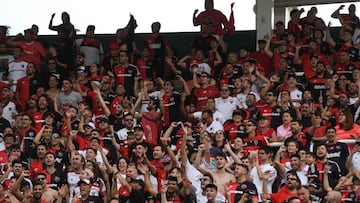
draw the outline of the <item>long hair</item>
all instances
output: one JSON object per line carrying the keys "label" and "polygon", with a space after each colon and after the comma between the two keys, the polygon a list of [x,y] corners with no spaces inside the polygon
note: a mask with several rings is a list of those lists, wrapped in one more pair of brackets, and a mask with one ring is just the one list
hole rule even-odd
{"label": "long hair", "polygon": [[344,114],[345,118],[345,122],[343,123],[339,123],[340,129],[347,130],[349,130],[353,128],[353,116],[351,112],[345,109],[344,109],[339,112],[342,112]]}

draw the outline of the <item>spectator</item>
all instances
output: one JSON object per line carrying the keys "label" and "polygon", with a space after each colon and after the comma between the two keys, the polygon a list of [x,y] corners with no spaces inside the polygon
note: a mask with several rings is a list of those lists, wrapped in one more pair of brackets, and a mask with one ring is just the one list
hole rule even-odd
{"label": "spectator", "polygon": [[55,26],[51,25],[53,24],[53,18],[55,17],[55,13],[53,13],[50,20],[49,27],[47,27],[51,30],[59,32],[59,31],[64,32],[65,37],[71,40],[75,40],[75,36],[76,34],[75,29],[70,20],[70,15],[66,12],[62,12],[61,16],[62,22],[62,24]]}
{"label": "spectator", "polygon": [[[249,157],[249,161],[252,168],[251,167],[250,174],[250,179],[255,185],[257,189],[258,198],[262,198],[259,196],[265,191],[272,191],[272,186],[275,180],[277,173],[276,169],[270,164],[271,157],[272,155],[271,150],[269,147],[263,146],[258,150],[258,154],[254,153],[250,154]],[[267,183],[263,185],[263,181]],[[259,162],[261,160],[261,164],[259,164]],[[258,160],[258,155],[259,157],[259,161]],[[266,187],[264,190],[264,186]]]}
{"label": "spectator", "polygon": [[220,87],[220,97],[216,98],[215,99],[215,107],[219,112],[225,116],[225,120],[231,119],[231,113],[237,109],[241,108],[240,107],[240,105],[235,97],[231,97],[230,94],[230,90],[228,85],[224,85]]}
{"label": "spectator", "polygon": [[26,68],[28,63],[23,60],[23,48],[19,46],[18,46],[13,49],[13,55],[14,61],[11,61],[8,65],[8,67],[5,72],[2,79],[8,81],[9,85],[11,85],[11,89],[12,91],[16,91],[16,87],[17,81],[18,80],[26,76]]}
{"label": "spectator", "polygon": [[72,80],[69,78],[67,78],[62,81],[62,89],[55,100],[55,108],[59,109],[60,112],[64,114],[67,109],[69,109],[70,106],[74,106],[76,109],[79,105],[79,104],[82,100],[81,94],[77,92],[74,91],[73,88]]}
{"label": "spectator", "polygon": [[97,40],[94,36],[95,26],[93,25],[89,25],[86,30],[86,33],[84,38],[78,39],[75,40],[76,46],[78,51],[84,53],[85,57],[84,66],[89,66],[93,63],[95,63],[102,64],[104,56],[104,52],[103,47],[101,41]]}
{"label": "spectator", "polygon": [[309,181],[308,179],[308,184],[311,188],[309,189],[311,194],[321,198],[325,196],[324,183],[323,175],[319,175],[324,173],[325,165],[329,165],[331,167],[328,178],[329,182],[329,187],[334,188],[338,182],[341,173],[339,165],[337,163],[330,160],[327,157],[326,145],[324,144],[319,144],[316,149],[316,156],[317,158],[315,162],[310,165],[309,176],[308,174]]}
{"label": "spectator", "polygon": [[40,70],[42,58],[46,56],[46,52],[44,48],[40,42],[34,41],[34,33],[32,29],[27,29],[25,30],[24,31],[24,40],[19,41],[15,41],[14,42],[15,38],[10,39],[7,43],[11,46],[18,46],[22,47],[23,51],[23,60],[27,62],[32,62],[35,66],[37,70]]}
{"label": "spectator", "polygon": [[353,28],[359,23],[360,23],[359,17],[356,16],[356,8],[355,4],[351,4],[348,8],[348,14],[340,14],[340,10],[341,10],[346,6],[342,5],[335,11],[331,14],[331,17],[337,19],[339,19],[340,22],[344,28]]}
{"label": "spectator", "polygon": [[0,78],[3,78],[3,75],[8,68],[8,64],[12,61],[14,60],[14,59],[13,55],[8,54],[9,52],[8,47],[6,43],[0,43]]}
{"label": "spectator", "polygon": [[265,201],[270,198],[272,202],[279,203],[290,199],[297,196],[297,190],[296,188],[300,185],[300,181],[297,175],[295,170],[290,170],[290,171],[286,173],[286,185],[281,187],[278,192],[269,194],[269,192],[267,192],[267,182],[268,181],[269,173],[265,173],[265,177],[263,181],[264,183],[264,187],[263,192],[264,190],[264,195],[262,195],[262,200]]}
{"label": "spectator", "polygon": [[127,52],[122,51],[121,53],[120,51],[120,63],[118,66],[114,67],[113,71],[115,76],[116,84],[123,84],[125,88],[127,93],[130,95],[134,95],[134,78],[140,76],[140,73],[137,67],[129,63],[129,56]]}
{"label": "spectator", "polygon": [[151,26],[152,33],[151,36],[146,37],[144,41],[144,47],[148,48],[150,53],[149,58],[149,59],[152,63],[151,69],[153,74],[153,78],[162,77],[164,77],[165,69],[165,55],[170,57],[174,54],[173,53],[169,45],[169,43],[168,38],[167,38],[160,34],[160,30],[161,26],[160,22],[153,22]]}

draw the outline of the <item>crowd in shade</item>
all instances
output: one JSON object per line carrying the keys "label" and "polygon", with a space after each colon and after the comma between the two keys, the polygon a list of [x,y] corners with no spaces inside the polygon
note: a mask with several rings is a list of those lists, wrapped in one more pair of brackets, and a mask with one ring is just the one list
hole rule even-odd
{"label": "crowd in shade", "polygon": [[96,25],[89,25],[81,37],[71,22],[69,13],[63,11],[61,25],[53,25],[53,19],[59,17],[52,14],[48,28],[58,34],[53,41],[38,35],[39,27],[35,24],[15,36],[8,36],[8,26],[0,26],[0,183],[0,203],[7,203],[109,203],[254,203],[259,202],[286,203],[360,203],[360,23],[354,3],[345,9],[342,5],[330,15],[342,25],[337,33],[317,15],[317,8],[291,10],[289,22],[276,21],[274,31],[257,41],[257,52],[238,44],[236,51],[230,51],[229,44],[235,32],[233,11],[228,17],[214,7],[213,0],[205,0],[205,11],[194,10],[192,24],[199,27],[186,56],[177,56],[173,42],[161,31],[161,22],[155,22],[150,25],[152,32],[145,37],[141,45],[135,43],[137,22],[132,14],[127,25],[116,30],[113,40],[105,46],[96,33]]}

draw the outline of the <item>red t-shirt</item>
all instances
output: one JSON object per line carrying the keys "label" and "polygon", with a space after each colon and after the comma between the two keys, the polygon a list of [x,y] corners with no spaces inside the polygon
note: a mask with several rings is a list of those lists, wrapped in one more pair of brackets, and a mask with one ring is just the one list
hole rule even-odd
{"label": "red t-shirt", "polygon": [[196,110],[199,111],[201,110],[201,107],[205,106],[208,98],[216,98],[220,96],[220,93],[218,89],[214,86],[209,86],[205,88],[195,88],[193,94],[193,103],[196,104]]}
{"label": "red t-shirt", "polygon": [[271,201],[274,203],[283,203],[283,202],[291,197],[297,196],[297,193],[290,193],[290,192],[287,186],[282,186],[284,187],[281,187],[277,193],[271,194],[270,193]]}
{"label": "red t-shirt", "polygon": [[31,176],[33,179],[36,175],[44,170],[43,165],[45,163],[37,160],[35,160],[33,161],[32,162],[30,166],[30,170]]}
{"label": "red t-shirt", "polygon": [[34,41],[30,42],[30,43],[22,41],[18,41],[17,40],[16,45],[22,47],[23,49],[23,60],[27,62],[31,62],[35,64],[38,71],[39,69],[40,71],[41,59],[41,58],[46,56],[46,52],[44,48],[41,43]]}

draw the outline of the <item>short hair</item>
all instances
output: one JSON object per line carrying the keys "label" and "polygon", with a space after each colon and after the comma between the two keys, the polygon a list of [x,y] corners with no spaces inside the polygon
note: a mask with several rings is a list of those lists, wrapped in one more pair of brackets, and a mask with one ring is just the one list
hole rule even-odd
{"label": "short hair", "polygon": [[178,182],[178,181],[177,177],[173,176],[169,176],[168,179],[168,181],[173,181]]}
{"label": "short hair", "polygon": [[251,122],[256,128],[258,126],[258,122],[256,120],[252,119],[248,120],[248,122]]}
{"label": "short hair", "polygon": [[301,121],[297,119],[293,119],[292,122],[296,122],[301,126],[302,126],[302,122]]}
{"label": "short hair", "polygon": [[54,159],[56,157],[54,153],[50,151],[48,151],[45,155],[45,156],[50,155],[54,156]]}
{"label": "short hair", "polygon": [[215,182],[214,181],[212,176],[207,174],[205,174],[204,173],[203,178],[204,176],[209,177],[211,183]]}
{"label": "short hair", "polygon": [[288,199],[283,201],[283,202],[287,203],[291,203],[292,200],[296,200],[299,199],[299,200],[301,199],[297,196],[293,196],[289,198]]}
{"label": "short hair", "polygon": [[294,169],[292,169],[288,171],[287,170],[286,175],[291,175],[295,176],[298,182],[300,183],[301,181],[298,175],[297,176],[297,171]]}
{"label": "short hair", "polygon": [[300,155],[297,153],[295,154],[290,155],[289,159],[290,157],[290,159],[295,157],[296,158],[300,159]]}
{"label": "short hair", "polygon": [[269,93],[273,93],[274,96],[277,97],[277,91],[274,89],[270,89],[266,92]]}
{"label": "short hair", "polygon": [[226,154],[223,152],[219,152],[217,153],[216,153],[215,157],[223,157],[226,161]]}
{"label": "short hair", "polygon": [[211,110],[210,109],[206,109],[202,111],[202,114],[207,113],[211,118],[213,115],[213,114]]}
{"label": "short hair", "polygon": [[23,48],[20,46],[15,46],[14,49],[20,49],[21,51],[22,52],[23,52]]}
{"label": "short hair", "polygon": [[22,166],[22,161],[20,159],[16,159],[12,161],[12,166],[14,166],[16,164],[21,164]]}
{"label": "short hair", "polygon": [[211,189],[215,189],[217,192],[217,186],[215,184],[211,183],[209,185],[208,183],[205,187],[205,190],[209,188]]}
{"label": "short hair", "polygon": [[270,147],[266,146],[261,146],[259,150],[262,150],[266,153],[264,154],[269,154],[273,153],[272,149]]}
{"label": "short hair", "polygon": [[240,166],[246,169],[247,172],[249,172],[249,167],[247,165],[243,164],[236,164],[236,166]]}
{"label": "short hair", "polygon": [[336,134],[336,130],[335,126],[329,125],[331,126],[326,127],[325,133],[326,132],[331,129],[333,129],[335,132]]}
{"label": "short hair", "polygon": [[21,148],[20,144],[14,143],[16,144],[12,144],[10,147],[10,151],[15,150],[21,149]]}

